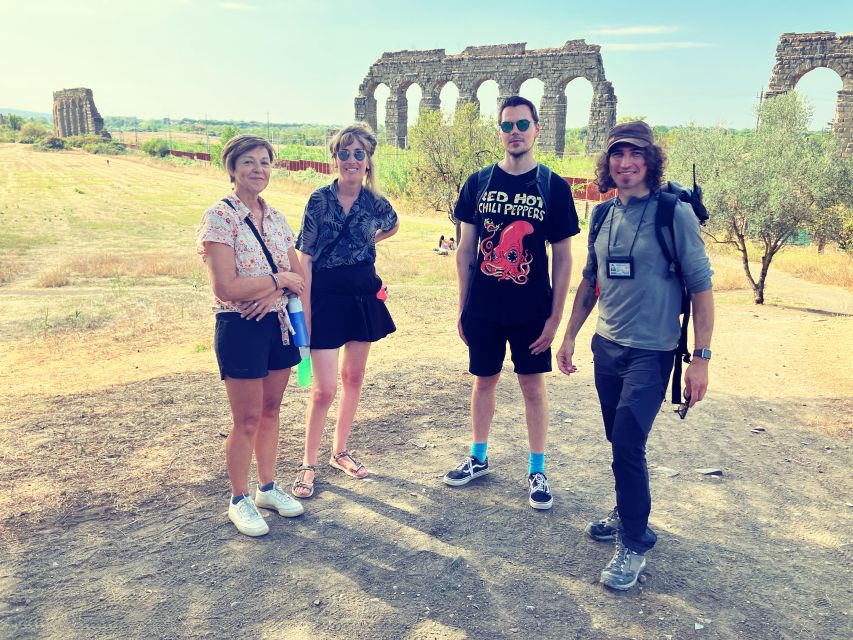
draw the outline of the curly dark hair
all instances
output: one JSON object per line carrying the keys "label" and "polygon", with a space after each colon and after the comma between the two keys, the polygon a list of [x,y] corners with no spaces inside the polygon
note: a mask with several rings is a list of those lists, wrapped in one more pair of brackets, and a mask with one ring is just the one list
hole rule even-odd
{"label": "curly dark hair", "polygon": [[[662,149],[656,145],[651,145],[642,149],[645,158],[647,171],[645,181],[648,188],[653,191],[661,187],[666,158]],[[609,171],[610,152],[602,152],[596,162],[595,181],[601,193],[605,193],[617,187]]]}

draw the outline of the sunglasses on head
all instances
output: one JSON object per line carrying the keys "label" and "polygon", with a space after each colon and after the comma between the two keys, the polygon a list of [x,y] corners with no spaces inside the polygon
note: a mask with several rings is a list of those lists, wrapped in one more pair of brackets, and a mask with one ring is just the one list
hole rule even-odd
{"label": "sunglasses on head", "polygon": [[520,132],[524,132],[528,130],[531,124],[531,121],[526,119],[521,119],[515,122],[511,121],[504,121],[500,123],[501,130],[505,133],[510,133],[513,129],[514,124]]}
{"label": "sunglasses on head", "polygon": [[[351,153],[357,161],[361,161],[365,159],[366,155],[365,151],[361,149],[357,149]],[[341,161],[345,161],[349,159],[351,152],[345,149],[342,149],[337,152],[337,156]]]}

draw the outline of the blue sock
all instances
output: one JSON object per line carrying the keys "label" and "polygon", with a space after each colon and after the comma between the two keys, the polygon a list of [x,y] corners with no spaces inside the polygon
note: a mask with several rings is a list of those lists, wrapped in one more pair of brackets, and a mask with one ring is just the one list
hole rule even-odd
{"label": "blue sock", "polygon": [[471,455],[481,462],[485,461],[487,456],[487,452],[488,442],[475,443],[472,444]]}
{"label": "blue sock", "polygon": [[237,504],[246,497],[245,495],[241,494],[236,496],[232,496],[231,500],[232,504],[236,505]]}
{"label": "blue sock", "polygon": [[257,488],[262,492],[265,492],[270,490],[273,489],[274,485],[274,481],[273,481]]}
{"label": "blue sock", "polygon": [[544,453],[535,453],[531,452],[529,459],[529,474],[540,473],[544,473]]}

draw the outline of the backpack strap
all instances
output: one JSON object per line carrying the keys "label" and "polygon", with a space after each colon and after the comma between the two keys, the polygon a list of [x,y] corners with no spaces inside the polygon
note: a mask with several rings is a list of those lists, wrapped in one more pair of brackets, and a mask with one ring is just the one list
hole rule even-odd
{"label": "backpack strap", "polygon": [[477,215],[477,204],[481,201],[482,197],[488,189],[496,164],[492,164],[481,169],[478,173],[478,184],[476,197],[474,201],[475,211],[475,219]]}
{"label": "backpack strap", "polygon": [[550,199],[550,187],[552,172],[548,166],[539,163],[537,164],[536,179],[537,185],[547,213],[549,209]]}
{"label": "backpack strap", "polygon": [[687,337],[690,315],[690,297],[683,282],[680,264],[678,260],[674,229],[674,211],[679,196],[662,191],[659,195],[659,201],[657,213],[655,220],[655,232],[658,243],[669,265],[669,269],[679,280],[682,292],[681,311],[682,319],[680,335],[675,354],[672,379],[671,400],[673,404],[681,404],[681,390],[682,362],[690,364],[691,355],[687,347]]}

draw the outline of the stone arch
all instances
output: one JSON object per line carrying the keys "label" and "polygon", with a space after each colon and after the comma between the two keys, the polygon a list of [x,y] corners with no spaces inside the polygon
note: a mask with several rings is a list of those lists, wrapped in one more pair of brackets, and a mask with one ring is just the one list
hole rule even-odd
{"label": "stone arch", "polygon": [[[538,78],[544,82],[545,90],[540,108],[540,122],[544,129],[539,142],[542,149],[563,153],[565,132],[565,85],[573,78],[583,76],[593,84],[595,91],[590,111],[590,134],[587,145],[588,153],[602,149],[607,133],[615,122],[616,97],[611,84],[606,80],[599,46],[587,44],[584,40],[572,40],[557,48],[526,50],[526,43],[467,47],[462,53],[447,55],[444,49],[417,51],[386,52],[371,66],[355,100],[356,118],[362,113],[369,114],[371,106],[368,90],[371,82],[384,81],[393,89],[406,81],[419,83],[423,89],[421,109],[437,109],[440,105],[439,95],[445,83],[452,81],[459,90],[457,107],[470,102],[478,103],[477,89],[486,80],[494,80],[499,86],[498,105],[508,96],[517,94],[522,83],[527,79]],[[401,142],[398,125],[393,137],[389,131],[388,140]],[[395,104],[399,113],[400,103]]]}
{"label": "stone arch", "polygon": [[842,142],[842,155],[846,157],[853,156],[853,34],[837,35],[833,32],[815,32],[811,33],[785,33],[781,35],[776,54],[776,60],[766,94],[768,98],[791,91],[803,75],[817,68],[826,67],[836,72],[842,78],[842,89],[837,93],[836,108],[833,129]]}

